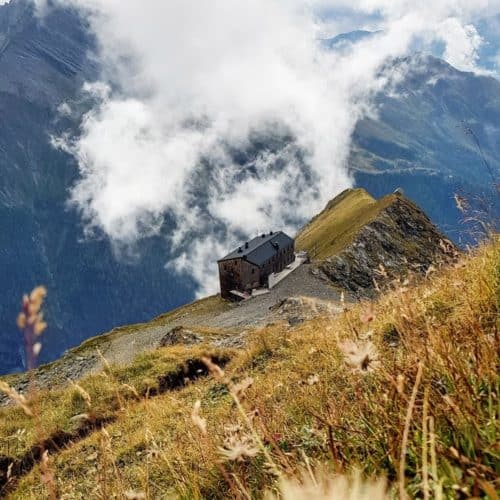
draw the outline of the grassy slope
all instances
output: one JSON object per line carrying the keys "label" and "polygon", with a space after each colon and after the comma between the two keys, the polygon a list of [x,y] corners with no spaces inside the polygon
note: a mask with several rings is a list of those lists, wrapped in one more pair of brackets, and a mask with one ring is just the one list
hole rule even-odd
{"label": "grassy slope", "polygon": [[[222,461],[219,450],[227,440],[259,435],[279,475],[298,477],[307,465],[341,471],[359,465],[366,474],[384,474],[396,488],[405,423],[409,428],[404,467],[406,489],[413,496],[421,496],[425,487],[453,498],[458,488],[466,495],[483,495],[493,488],[500,461],[498,445],[499,377],[497,373],[500,248],[498,241],[480,249],[475,255],[465,257],[457,266],[440,272],[420,284],[402,285],[373,304],[365,303],[335,318],[327,316],[292,327],[281,322],[253,333],[253,345],[245,351],[211,351],[206,346],[166,348],[139,356],[132,366],[111,368],[103,374],[89,377],[80,383],[90,396],[89,405],[78,388],[39,395],[39,424],[17,408],[0,409],[0,455],[22,456],[42,432],[42,438],[61,429],[70,430],[77,424],[70,418],[81,413],[115,418],[114,422],[52,457],[58,492],[76,498],[122,496],[129,490],[141,491],[153,499],[172,493],[187,498],[236,496],[236,490],[255,494],[275,483],[261,452],[240,462]],[[225,371],[234,382],[250,376],[255,380],[241,404],[252,417],[248,422],[241,416],[224,382],[203,377],[183,388],[152,397],[159,384],[158,376],[173,373],[189,359],[199,359],[202,354],[232,357]],[[372,371],[356,370],[346,364],[344,340],[355,341],[360,352],[371,337],[376,353],[368,364]],[[38,466],[19,482],[14,498],[45,498],[48,489],[41,481]],[[192,406],[198,398],[201,402],[201,417],[207,418],[208,432],[204,436],[191,421]],[[418,362],[423,366],[421,381],[416,383]],[[408,407],[414,407],[408,419]],[[410,403],[414,391],[415,405]]]}
{"label": "grassy slope", "polygon": [[71,351],[73,354],[80,354],[85,351],[92,350],[104,343],[121,336],[140,331],[146,328],[165,325],[175,320],[188,316],[192,319],[210,312],[223,312],[231,307],[230,303],[222,299],[217,295],[213,295],[193,302],[175,309],[159,316],[146,323],[127,325],[113,329],[111,332],[88,339],[79,346]]}
{"label": "grassy slope", "polygon": [[323,260],[338,253],[349,244],[360,229],[374,219],[382,209],[388,206],[394,199],[394,195],[389,195],[377,201],[362,188],[346,190],[330,202],[322,212],[315,217],[303,228],[299,232],[296,238],[296,249],[308,251],[314,260]]}
{"label": "grassy slope", "polygon": [[[110,342],[120,337],[137,333],[151,327],[163,326],[169,323],[188,316],[190,320],[196,322],[197,318],[209,313],[223,312],[232,306],[217,295],[201,299],[175,309],[167,313],[161,315],[148,322],[122,326],[114,329],[110,332],[90,338],[85,341],[80,345],[70,350],[67,355],[53,362],[40,366],[37,370],[39,373],[44,372],[50,374],[59,364],[68,362],[72,358],[79,356],[85,356],[95,354],[97,349],[104,353]],[[4,381],[14,386],[20,380],[24,379],[27,376],[23,373],[4,376],[0,377],[0,381]],[[62,381],[54,380],[54,384]],[[205,333],[211,333],[208,329]]]}

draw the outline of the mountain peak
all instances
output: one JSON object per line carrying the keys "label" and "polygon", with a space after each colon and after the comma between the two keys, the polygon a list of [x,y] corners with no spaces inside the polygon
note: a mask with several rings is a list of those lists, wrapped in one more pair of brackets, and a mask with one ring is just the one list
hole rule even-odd
{"label": "mountain peak", "polygon": [[351,189],[345,191],[329,202],[324,210],[297,234],[297,247],[308,252],[320,272],[334,284],[357,295],[371,295],[380,283],[396,278],[409,272],[426,273],[434,263],[451,261],[457,254],[456,248],[434,225],[423,211],[409,199],[397,192],[385,196],[377,200],[363,189]]}

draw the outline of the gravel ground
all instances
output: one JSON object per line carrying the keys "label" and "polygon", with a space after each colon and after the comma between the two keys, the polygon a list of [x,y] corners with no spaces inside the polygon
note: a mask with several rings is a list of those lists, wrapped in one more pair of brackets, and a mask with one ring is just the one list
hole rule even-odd
{"label": "gravel ground", "polygon": [[108,361],[118,363],[128,363],[140,352],[157,347],[160,341],[173,327],[180,326],[194,328],[208,327],[228,330],[235,329],[234,335],[241,334],[241,330],[265,325],[276,317],[271,308],[288,298],[302,296],[321,300],[338,302],[340,299],[339,292],[332,287],[328,282],[313,274],[311,265],[304,264],[292,273],[268,293],[240,303],[236,304],[227,311],[214,314],[210,313],[202,316],[198,315],[193,318],[185,317],[161,326],[146,327],[140,331],[125,335],[113,340],[109,345],[104,354]]}
{"label": "gravel ground", "polygon": [[270,317],[270,308],[288,298],[301,296],[324,300],[335,301],[339,301],[340,297],[338,292],[327,282],[312,274],[312,269],[310,265],[306,264],[297,269],[268,293],[247,301],[241,303],[231,310],[212,318],[207,318],[206,326],[215,326],[224,328],[258,326],[262,325],[269,321]]}

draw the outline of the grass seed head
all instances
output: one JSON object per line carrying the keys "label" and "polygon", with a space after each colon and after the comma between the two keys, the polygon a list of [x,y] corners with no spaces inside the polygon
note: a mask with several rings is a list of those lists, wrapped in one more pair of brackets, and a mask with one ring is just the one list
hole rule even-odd
{"label": "grass seed head", "polygon": [[90,408],[92,402],[90,394],[82,387],[79,384],[75,382],[71,381],[72,386],[80,396],[83,400],[88,408]]}
{"label": "grass seed head", "polygon": [[38,339],[47,328],[47,324],[44,320],[43,314],[41,310],[44,300],[47,294],[45,287],[39,286],[33,290],[29,296],[25,294],[21,302],[22,309],[17,318],[17,326],[23,332],[28,369],[33,369],[36,365],[37,359],[42,347],[41,343]]}
{"label": "grass seed head", "polygon": [[253,385],[254,381],[253,377],[248,377],[243,380],[237,384],[232,384],[230,388],[231,393],[237,397],[241,399],[243,398],[246,390]]}
{"label": "grass seed head", "polygon": [[207,435],[207,423],[206,419],[201,417],[200,415],[201,401],[197,400],[194,405],[191,416],[191,419],[193,423],[200,431],[203,435]]}
{"label": "grass seed head", "polygon": [[14,388],[10,387],[7,383],[0,381],[0,392],[4,393],[14,402],[23,409],[26,415],[33,418],[34,415],[25,396],[17,392]]}
{"label": "grass seed head", "polygon": [[225,374],[223,370],[217,364],[213,362],[211,358],[207,357],[203,357],[202,360],[203,362],[207,367],[212,376],[218,380],[223,381],[225,380]]}

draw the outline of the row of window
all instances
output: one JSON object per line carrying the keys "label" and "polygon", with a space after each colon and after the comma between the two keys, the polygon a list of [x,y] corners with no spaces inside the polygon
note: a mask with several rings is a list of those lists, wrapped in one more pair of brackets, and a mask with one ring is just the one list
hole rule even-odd
{"label": "row of window", "polygon": [[276,254],[272,257],[270,261],[273,262],[275,262],[280,259],[279,258],[284,256],[286,255],[291,256],[293,252],[293,248],[289,247],[291,248],[286,249],[282,249]]}

